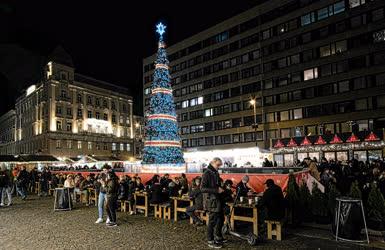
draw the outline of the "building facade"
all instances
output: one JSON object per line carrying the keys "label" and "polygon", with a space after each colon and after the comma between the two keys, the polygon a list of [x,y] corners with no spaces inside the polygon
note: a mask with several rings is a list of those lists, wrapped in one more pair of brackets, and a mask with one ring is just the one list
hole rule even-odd
{"label": "building facade", "polygon": [[[385,127],[385,24],[384,13],[385,1],[377,0],[271,0],[261,1],[253,8],[186,39],[168,48],[172,78],[172,82],[183,145],[186,151],[234,148],[259,146],[266,149],[272,147],[272,140],[278,138],[287,138],[299,136],[381,129]],[[148,109],[155,54],[143,60],[144,110]]]}
{"label": "building facade", "polygon": [[144,144],[144,140],[143,142],[144,136],[144,126],[145,128],[144,121],[144,117],[142,116],[133,115],[134,127],[134,144],[135,156],[137,160],[142,159]]}
{"label": "building facade", "polygon": [[133,146],[134,137],[132,97],[128,95],[128,90],[123,88],[76,73],[71,65],[53,61],[49,61],[44,72],[44,77],[42,81],[27,88],[24,94],[17,99],[14,110],[2,116],[0,124],[2,138],[7,138],[1,142],[0,154],[47,154],[62,158],[88,155],[99,156],[114,156],[124,160],[132,159],[134,152]]}

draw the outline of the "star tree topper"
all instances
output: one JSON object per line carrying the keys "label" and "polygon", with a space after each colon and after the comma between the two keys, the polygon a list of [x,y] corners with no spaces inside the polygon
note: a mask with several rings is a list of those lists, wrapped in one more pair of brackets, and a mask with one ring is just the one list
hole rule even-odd
{"label": "star tree topper", "polygon": [[161,22],[157,24],[156,27],[156,31],[160,36],[161,38],[165,32],[166,27],[167,26],[163,25]]}

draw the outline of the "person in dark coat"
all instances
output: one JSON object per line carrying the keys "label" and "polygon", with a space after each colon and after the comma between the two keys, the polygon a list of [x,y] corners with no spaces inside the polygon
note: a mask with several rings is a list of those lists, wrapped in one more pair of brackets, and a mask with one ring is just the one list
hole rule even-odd
{"label": "person in dark coat", "polygon": [[222,227],[224,223],[223,204],[221,204],[221,200],[220,195],[224,191],[221,185],[218,170],[223,164],[220,158],[217,157],[212,160],[207,168],[203,174],[202,179],[202,186],[201,190],[203,194],[203,203],[204,209],[208,211],[209,215],[209,219],[207,232],[208,246],[211,248],[221,248],[225,241],[222,235]]}
{"label": "person in dark coat", "polygon": [[[8,178],[9,178],[5,170],[6,169],[0,168],[0,201],[1,199],[2,200],[3,195],[3,193],[5,193],[9,182]],[[1,201],[1,203],[0,206],[4,206],[4,203]]]}
{"label": "person in dark coat", "polygon": [[155,179],[154,177],[152,180],[152,184],[150,189],[151,195],[150,203],[153,204],[160,204],[164,202],[165,200],[162,198],[164,197],[162,193],[163,188],[160,183],[160,178],[157,174]]}
{"label": "person in dark coat", "polygon": [[119,187],[118,196],[118,200],[127,200],[128,196],[129,186],[128,181],[126,177],[127,176],[121,175],[119,179]]}
{"label": "person in dark coat", "polygon": [[190,191],[189,194],[189,198],[193,201],[193,205],[186,208],[186,214],[191,217],[193,221],[197,226],[201,226],[205,224],[195,215],[195,211],[198,210],[203,210],[203,198],[201,190],[201,177],[196,177],[192,182],[192,186]]}
{"label": "person in dark coat", "polygon": [[27,186],[29,182],[29,174],[26,169],[24,165],[23,167],[22,165],[21,170],[18,174],[16,180],[17,180],[16,185],[17,191],[21,197],[22,200],[25,200],[27,196]]}
{"label": "person in dark coat", "polygon": [[106,188],[106,209],[110,222],[105,224],[110,227],[117,226],[116,219],[117,202],[119,185],[118,181],[118,177],[116,175],[113,171],[109,171],[107,176],[107,180],[105,188]]}
{"label": "person in dark coat", "polygon": [[246,174],[244,177],[243,175],[241,182],[238,183],[236,187],[236,192],[239,192],[238,197],[247,197],[250,191],[250,187],[248,186],[249,178]]}
{"label": "person in dark coat", "polygon": [[48,194],[49,185],[49,181],[51,180],[50,172],[47,171],[45,167],[44,167],[40,175],[39,181],[40,185],[40,189],[39,196],[47,196]]}
{"label": "person in dark coat", "polygon": [[168,189],[169,183],[173,181],[169,178],[169,174],[166,173],[163,177],[162,177],[160,182],[163,188]]}
{"label": "person in dark coat", "polygon": [[261,200],[261,206],[265,206],[267,210],[267,220],[280,220],[284,217],[285,211],[284,198],[282,190],[278,185],[276,185],[272,179],[268,179],[265,183],[266,187],[266,189]]}

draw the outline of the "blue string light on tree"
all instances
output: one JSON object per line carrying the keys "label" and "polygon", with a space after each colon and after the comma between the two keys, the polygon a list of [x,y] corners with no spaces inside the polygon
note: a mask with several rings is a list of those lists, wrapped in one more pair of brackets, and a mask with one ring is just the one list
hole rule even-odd
{"label": "blue string light on tree", "polygon": [[179,135],[174,102],[171,85],[167,55],[164,42],[163,41],[163,35],[165,32],[166,26],[161,23],[156,25],[156,31],[159,35],[157,58],[155,62],[155,66],[154,79],[151,88],[150,108],[147,116],[146,117],[144,152],[142,164],[180,164],[184,163],[183,154]]}

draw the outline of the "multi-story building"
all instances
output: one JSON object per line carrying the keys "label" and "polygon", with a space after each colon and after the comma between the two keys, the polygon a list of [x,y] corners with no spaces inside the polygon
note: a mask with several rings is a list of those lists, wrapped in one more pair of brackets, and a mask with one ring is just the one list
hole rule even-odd
{"label": "multi-story building", "polygon": [[142,116],[133,115],[134,127],[134,145],[135,155],[136,159],[140,159],[142,158],[144,143],[143,141],[144,137],[144,117]]}
{"label": "multi-story building", "polygon": [[[258,2],[257,6],[173,45],[168,48],[174,95],[184,148],[188,151],[244,147],[258,146],[262,148],[272,147],[272,139],[298,136],[347,132],[353,129],[362,130],[385,128],[385,23],[384,14],[385,0],[267,0]],[[148,109],[155,54],[143,60],[144,110]],[[252,126],[256,122],[259,126]]]}
{"label": "multi-story building", "polygon": [[44,70],[43,80],[27,88],[24,94],[17,99],[14,111],[9,112],[1,118],[1,136],[5,138],[4,143],[0,146],[1,154],[47,154],[59,157],[75,157],[83,155],[106,156],[114,156],[124,160],[131,158],[134,153],[133,145],[134,137],[132,97],[128,95],[127,89],[75,73],[71,63],[53,61],[49,61]]}

